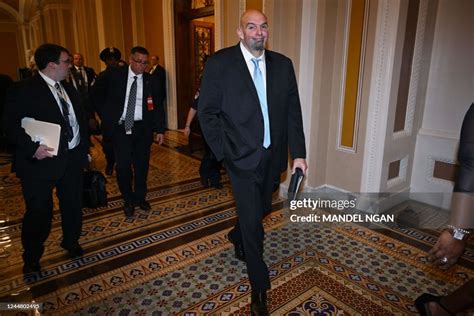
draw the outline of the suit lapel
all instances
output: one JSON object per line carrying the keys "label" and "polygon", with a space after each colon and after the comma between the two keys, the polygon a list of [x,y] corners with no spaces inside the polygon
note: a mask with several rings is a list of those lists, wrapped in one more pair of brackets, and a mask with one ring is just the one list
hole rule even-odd
{"label": "suit lapel", "polygon": [[240,48],[240,44],[237,44],[237,46],[235,46],[235,63],[243,80],[246,84],[248,88],[258,105],[259,105],[259,101],[257,91],[254,83],[245,60]]}
{"label": "suit lapel", "polygon": [[59,121],[63,120],[62,112],[61,112],[58,104],[47,82],[38,74],[39,75],[35,76],[40,83],[40,91],[39,95],[44,95],[46,99],[49,108],[54,109],[52,110],[58,118],[55,118]]}
{"label": "suit lapel", "polygon": [[[121,76],[119,83],[120,86],[118,87],[117,91],[119,91],[120,95],[120,100],[124,100],[124,102],[128,102],[126,99],[125,101],[127,89],[128,75],[128,67],[123,67],[123,73]],[[121,103],[123,104],[118,105],[121,110],[122,112],[123,110],[124,103]]]}
{"label": "suit lapel", "polygon": [[275,66],[270,51],[266,50],[265,54],[266,74],[266,87],[267,101],[267,105],[269,117],[269,121],[271,122],[272,112],[272,106],[274,98],[274,96],[272,92],[276,91],[275,83],[276,79],[276,75],[275,77],[274,72]]}

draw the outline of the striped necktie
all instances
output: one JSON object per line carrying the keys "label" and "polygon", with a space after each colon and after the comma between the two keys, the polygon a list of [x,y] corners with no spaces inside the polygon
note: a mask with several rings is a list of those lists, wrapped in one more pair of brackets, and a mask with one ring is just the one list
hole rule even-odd
{"label": "striped necktie", "polygon": [[72,140],[74,135],[73,132],[70,121],[69,117],[70,113],[69,109],[69,105],[65,99],[61,88],[58,82],[57,84],[56,82],[55,86],[58,97],[59,98],[62,111],[63,117],[65,121],[66,128],[66,132],[68,139],[68,143]]}
{"label": "striped necktie", "polygon": [[134,118],[136,101],[137,89],[137,76],[134,76],[134,79],[130,89],[129,97],[127,105],[127,109],[124,123],[125,131],[130,132],[134,124]]}

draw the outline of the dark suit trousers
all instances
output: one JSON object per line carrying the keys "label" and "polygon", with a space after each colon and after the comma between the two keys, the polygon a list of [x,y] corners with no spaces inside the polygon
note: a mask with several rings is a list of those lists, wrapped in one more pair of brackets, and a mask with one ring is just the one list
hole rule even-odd
{"label": "dark suit trousers", "polygon": [[204,155],[201,161],[199,170],[200,176],[206,183],[209,178],[211,185],[220,182],[221,178],[220,171],[219,172],[220,166],[220,162],[217,161],[214,155],[211,150],[207,144],[204,139]]}
{"label": "dark suit trousers", "polygon": [[271,208],[272,191],[271,162],[271,150],[263,150],[261,161],[255,170],[251,171],[238,170],[230,164],[226,162],[226,168],[231,181],[233,192],[237,207],[238,222],[230,233],[232,239],[238,242],[242,242],[246,256],[248,273],[253,292],[254,291],[262,292],[270,288],[270,281],[267,266],[263,259],[263,247],[264,233],[262,220]]}
{"label": "dark suit trousers", "polygon": [[146,131],[143,122],[137,120],[134,124],[131,135],[126,135],[123,125],[119,125],[113,135],[112,139],[116,162],[116,171],[119,188],[124,200],[131,203],[144,201],[147,193],[147,181],[150,153],[150,149],[153,139],[153,134]]}
{"label": "dark suit trousers", "polygon": [[115,156],[113,146],[112,139],[107,139],[107,138],[103,136],[102,139],[102,149],[106,159],[106,161],[109,166],[109,164],[111,165],[115,164]]}
{"label": "dark suit trousers", "polygon": [[26,206],[26,211],[23,218],[21,238],[24,251],[23,255],[24,261],[32,262],[39,261],[44,251],[44,243],[48,238],[51,228],[51,224],[53,213],[53,201],[52,194],[55,187],[57,194],[61,216],[61,221],[63,236],[63,246],[67,248],[72,248],[77,246],[81,234],[82,226],[82,197],[83,175],[83,152],[78,148],[69,151],[67,166],[64,175],[57,180],[32,179],[25,177],[21,178],[21,183]]}

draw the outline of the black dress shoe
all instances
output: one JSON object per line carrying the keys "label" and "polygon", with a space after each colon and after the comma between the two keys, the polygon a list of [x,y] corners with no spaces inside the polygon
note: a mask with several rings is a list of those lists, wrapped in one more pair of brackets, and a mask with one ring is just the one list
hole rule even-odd
{"label": "black dress shoe", "polygon": [[415,301],[415,306],[419,312],[421,316],[425,316],[430,315],[430,314],[427,308],[427,304],[431,302],[435,302],[436,303],[446,312],[450,315],[454,315],[447,307],[440,303],[441,298],[442,300],[442,296],[435,296],[427,293],[423,293],[422,295],[418,297]]}
{"label": "black dress shoe", "polygon": [[136,207],[137,206],[142,210],[147,211],[151,210],[151,206],[148,202],[144,200],[145,201],[143,201],[136,203]]}
{"label": "black dress shoe", "polygon": [[256,316],[267,316],[269,315],[267,307],[267,300],[266,291],[262,292],[252,292],[251,314],[251,315]]}
{"label": "black dress shoe", "polygon": [[134,207],[133,203],[129,202],[125,202],[124,206],[124,210],[126,217],[132,217],[134,214]]}
{"label": "black dress shoe", "polygon": [[72,259],[78,258],[83,256],[84,252],[83,248],[79,245],[77,245],[73,247],[67,247],[62,244],[61,243],[61,247],[66,250],[67,250],[68,254],[68,256]]}
{"label": "black dress shoe", "polygon": [[109,176],[111,176],[113,173],[114,164],[109,164],[109,162],[106,166],[105,170],[105,174]]}
{"label": "black dress shoe", "polygon": [[229,233],[227,236],[227,237],[230,242],[234,245],[235,257],[239,260],[246,262],[246,255],[243,246],[242,242],[237,242],[232,239]]}
{"label": "black dress shoe", "polygon": [[23,273],[26,274],[37,272],[40,272],[41,268],[40,265],[38,261],[34,262],[24,262],[23,269]]}
{"label": "black dress shoe", "polygon": [[201,176],[201,184],[202,184],[204,188],[208,188],[209,186],[209,180],[206,178],[202,178]]}
{"label": "black dress shoe", "polygon": [[210,183],[211,187],[215,188],[216,189],[222,189],[223,187],[219,180],[212,180],[211,178]]}

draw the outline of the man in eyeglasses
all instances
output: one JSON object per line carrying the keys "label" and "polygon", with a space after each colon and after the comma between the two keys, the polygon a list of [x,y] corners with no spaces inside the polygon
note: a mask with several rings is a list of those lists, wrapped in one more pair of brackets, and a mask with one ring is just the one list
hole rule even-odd
{"label": "man in eyeglasses", "polygon": [[[61,246],[68,251],[70,258],[82,256],[84,251],[78,243],[82,227],[82,193],[83,169],[87,163],[87,130],[84,111],[80,103],[80,96],[73,86],[64,81],[71,66],[68,51],[63,47],[53,44],[42,44],[35,52],[34,58],[39,70],[38,74],[14,85],[7,96],[4,120],[9,140],[16,145],[15,160],[15,171],[21,182],[26,208],[22,224],[22,232],[21,236],[23,249],[24,273],[36,272],[40,271],[40,259],[44,251],[44,244],[50,232],[53,213],[53,201],[52,194],[55,187],[59,203],[63,236]],[[61,129],[57,154],[52,154],[53,150],[39,136],[36,140],[22,128],[22,121],[26,116],[36,120],[60,125]]]}
{"label": "man in eyeglasses", "polygon": [[151,145],[154,139],[159,145],[163,144],[165,124],[164,120],[163,97],[159,81],[145,72],[148,64],[149,53],[144,47],[136,46],[131,51],[128,67],[121,67],[104,74],[107,78],[96,82],[92,93],[101,99],[106,101],[102,104],[98,104],[102,119],[103,137],[112,139],[116,162],[116,169],[117,179],[124,202],[124,209],[126,217],[132,217],[136,206],[145,211],[150,211],[151,205],[146,201],[147,185],[146,186]]}

